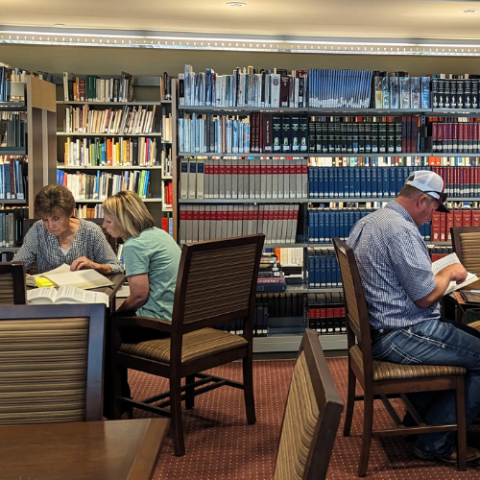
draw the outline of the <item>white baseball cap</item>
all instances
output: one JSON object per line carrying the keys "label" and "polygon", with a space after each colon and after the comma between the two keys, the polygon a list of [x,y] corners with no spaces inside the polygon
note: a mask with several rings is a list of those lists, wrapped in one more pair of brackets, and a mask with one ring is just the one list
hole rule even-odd
{"label": "white baseball cap", "polygon": [[410,185],[427,194],[436,199],[439,203],[438,211],[449,213],[449,209],[444,204],[448,196],[444,192],[445,185],[442,177],[433,171],[423,170],[418,170],[411,174],[405,183],[405,185]]}

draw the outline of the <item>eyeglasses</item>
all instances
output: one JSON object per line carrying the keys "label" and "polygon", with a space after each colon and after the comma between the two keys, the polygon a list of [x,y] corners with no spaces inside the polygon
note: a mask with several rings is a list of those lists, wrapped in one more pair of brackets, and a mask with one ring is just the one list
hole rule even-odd
{"label": "eyeglasses", "polygon": [[438,198],[434,197],[436,200],[443,204],[447,199],[447,194],[443,192],[433,191],[425,191],[422,193],[430,194],[434,193],[434,194],[438,195]]}

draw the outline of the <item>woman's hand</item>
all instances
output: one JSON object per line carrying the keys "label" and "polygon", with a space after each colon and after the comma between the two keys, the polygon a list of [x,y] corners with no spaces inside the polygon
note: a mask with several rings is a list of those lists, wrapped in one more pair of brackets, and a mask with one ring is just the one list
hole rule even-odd
{"label": "woman's hand", "polygon": [[111,268],[107,265],[95,263],[84,256],[82,256],[73,261],[70,267],[70,271],[75,271],[85,269],[93,269],[103,274],[107,274],[111,273]]}

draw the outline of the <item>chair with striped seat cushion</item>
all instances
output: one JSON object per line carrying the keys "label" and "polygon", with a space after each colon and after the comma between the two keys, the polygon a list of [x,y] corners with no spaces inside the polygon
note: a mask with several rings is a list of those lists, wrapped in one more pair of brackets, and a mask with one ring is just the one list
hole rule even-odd
{"label": "chair with striped seat cushion", "polygon": [[0,305],[19,305],[26,304],[26,285],[24,265],[23,262],[0,262]]}
{"label": "chair with striped seat cushion", "polygon": [[[470,227],[451,227],[450,233],[451,231],[452,246],[460,261],[468,271],[477,275],[480,279],[480,257],[478,253],[478,249],[480,244],[480,226],[472,226]],[[479,280],[467,286],[466,289],[480,289],[480,280]]]}
{"label": "chair with striped seat cushion", "polygon": [[[362,445],[358,471],[358,477],[366,476],[372,436],[379,437],[430,433],[444,431],[457,431],[458,470],[466,470],[465,376],[466,370],[460,367],[417,365],[403,365],[373,360],[369,317],[360,276],[353,251],[345,242],[336,237],[333,242],[342,278],[346,312],[349,366],[348,371],[348,392],[344,436],[349,436],[352,422],[355,401],[364,401]],[[405,395],[413,392],[440,391],[454,390],[456,394],[457,408],[457,423],[452,425],[427,425]],[[381,430],[373,430],[374,398],[382,401],[396,426]],[[389,399],[392,397],[400,397],[413,418],[418,423],[413,428],[403,425]],[[365,395],[356,397],[355,392],[357,379]]]}
{"label": "chair with striped seat cushion", "polygon": [[[185,400],[186,408],[194,408],[194,397],[224,385],[242,389],[244,393],[248,423],[255,423],[252,370],[253,326],[258,269],[265,236],[259,234],[242,237],[184,245],[179,267],[173,309],[172,322],[151,318],[114,315],[111,319],[111,372],[107,373],[113,380],[112,388],[106,393],[107,413],[117,419],[134,406],[154,413],[171,416],[175,455],[181,456],[185,453],[181,412],[181,401]],[[136,400],[131,398],[123,382],[127,368],[146,372],[167,378],[170,382],[170,391],[148,399]],[[243,383],[200,373],[206,370],[239,359],[243,360]],[[232,321],[242,321],[243,331],[241,337],[212,327]],[[185,387],[180,385],[185,377]]]}
{"label": "chair with striped seat cushion", "polygon": [[0,307],[0,382],[2,394],[0,396],[0,425],[89,421],[102,419],[102,382],[105,305],[21,305]]}
{"label": "chair with striped seat cushion", "polygon": [[325,358],[317,334],[312,330],[307,329],[303,336],[298,358],[293,373],[288,395],[282,426],[277,457],[274,480],[323,480],[326,475],[343,407],[343,403],[336,390]]}

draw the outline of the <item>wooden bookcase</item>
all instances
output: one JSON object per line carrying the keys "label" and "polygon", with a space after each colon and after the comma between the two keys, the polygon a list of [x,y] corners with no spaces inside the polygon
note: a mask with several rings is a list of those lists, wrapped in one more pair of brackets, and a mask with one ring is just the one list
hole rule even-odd
{"label": "wooden bookcase", "polygon": [[[165,165],[162,159],[162,150],[166,156],[171,158],[172,140],[164,138],[164,132],[162,126],[162,115],[168,115],[172,113],[172,100],[161,100],[160,87],[160,77],[144,76],[135,77],[134,90],[134,100],[130,102],[69,101],[64,101],[63,81],[60,76],[55,76],[55,82],[57,86],[57,130],[58,146],[56,156],[56,168],[68,174],[96,174],[94,173],[120,175],[126,172],[149,172],[149,196],[143,200],[154,218],[156,226],[162,227],[162,218],[168,214],[171,218],[171,231],[176,237],[175,216],[174,218],[175,207],[165,204],[165,188],[167,184],[172,183],[173,175],[165,175]],[[64,161],[65,153],[65,143],[68,137],[72,141],[85,138],[98,139],[100,143],[109,139],[127,139],[139,142],[143,138],[149,138],[156,141],[157,147],[156,156],[157,164],[149,166],[129,165],[89,165],[75,164],[65,165]],[[128,107],[156,109],[153,125],[153,133],[130,133],[126,134],[100,133],[65,132],[64,123],[68,107],[82,107],[87,104],[89,109],[103,111],[107,109],[114,109]],[[104,199],[82,198],[76,198],[77,206],[93,207],[102,203]],[[103,75],[99,78],[116,78],[116,76]],[[77,75],[82,78],[86,75]],[[174,123],[172,119],[172,128]]]}
{"label": "wooden bookcase", "polygon": [[[27,171],[28,183],[24,192],[25,200],[0,199],[0,211],[10,212],[9,207],[18,207],[15,211],[18,219],[25,218],[34,218],[34,208],[33,204],[36,193],[44,186],[50,183],[54,183],[56,178],[56,120],[55,85],[32,76],[27,76],[24,88],[24,101],[16,102],[0,103],[0,111],[26,113],[27,139],[25,148],[0,147],[0,155],[13,156],[27,156]],[[18,248],[14,246],[7,248],[0,247],[0,253],[6,253],[9,259]]]}

